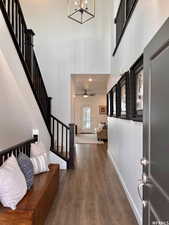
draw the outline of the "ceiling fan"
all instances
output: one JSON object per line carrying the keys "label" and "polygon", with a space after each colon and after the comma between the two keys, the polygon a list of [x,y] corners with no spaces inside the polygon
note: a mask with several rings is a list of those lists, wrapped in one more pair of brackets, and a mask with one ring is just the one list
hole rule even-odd
{"label": "ceiling fan", "polygon": [[84,89],[84,92],[81,94],[76,94],[76,96],[84,96],[82,97],[87,98],[91,96],[95,96],[97,94],[93,93],[89,93],[87,89]]}

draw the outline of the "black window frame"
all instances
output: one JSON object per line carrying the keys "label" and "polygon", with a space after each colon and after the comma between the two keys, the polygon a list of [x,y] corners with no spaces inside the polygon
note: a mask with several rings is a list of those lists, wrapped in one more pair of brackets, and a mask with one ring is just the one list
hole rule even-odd
{"label": "black window frame", "polygon": [[[122,119],[128,119],[129,121],[130,117],[130,92],[129,77],[129,71],[125,73],[124,73],[118,83],[118,95],[119,101],[118,99],[119,107],[119,117]],[[125,114],[122,114],[122,105],[121,105],[122,103],[121,98],[122,100],[121,93],[121,89],[124,85],[125,83],[126,91],[126,109]]]}
{"label": "black window frame", "polygon": [[[136,104],[137,99],[136,96],[137,92],[136,88],[138,87],[136,87],[137,75],[138,75],[140,71],[144,70],[143,59],[143,55],[142,54],[139,58],[130,69],[130,81],[131,91],[130,95],[131,93],[130,99],[131,97],[131,119],[135,121],[142,122],[143,120],[143,110],[137,110],[136,106],[137,102]],[[144,71],[143,72],[143,77],[144,75]]]}
{"label": "black window frame", "polygon": [[[107,94],[107,115],[108,117],[112,117],[112,112],[113,114],[112,109],[112,94],[111,89]],[[109,111],[109,109],[110,109],[110,110]],[[109,112],[110,112],[110,113],[109,114]]]}
{"label": "black window frame", "polygon": [[[119,103],[118,105],[119,101],[118,90],[118,86],[116,83],[116,86],[115,84],[111,90],[112,104],[112,117],[118,117],[119,115]],[[115,100],[116,102],[115,101],[116,108],[116,112],[114,112],[114,94],[115,96]]]}
{"label": "black window frame", "polygon": [[113,57],[115,55],[122,38],[125,32],[127,26],[132,15],[137,4],[138,0],[121,0],[119,6],[114,22],[116,25],[116,45],[113,53]]}

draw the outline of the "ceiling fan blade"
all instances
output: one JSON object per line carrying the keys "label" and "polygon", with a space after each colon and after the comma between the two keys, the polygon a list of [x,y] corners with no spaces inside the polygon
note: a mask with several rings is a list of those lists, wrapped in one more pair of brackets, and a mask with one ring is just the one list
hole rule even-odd
{"label": "ceiling fan blade", "polygon": [[84,92],[80,94],[74,94],[77,96],[85,96],[83,95],[90,96],[95,96],[97,94],[95,93],[88,93],[88,90],[86,89],[84,89]]}

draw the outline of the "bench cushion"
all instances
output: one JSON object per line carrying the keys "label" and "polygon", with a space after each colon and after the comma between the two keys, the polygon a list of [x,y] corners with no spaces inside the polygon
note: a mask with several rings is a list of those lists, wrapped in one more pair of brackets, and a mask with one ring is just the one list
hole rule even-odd
{"label": "bench cushion", "polygon": [[3,207],[0,207],[0,224],[3,225],[43,225],[45,221],[46,217],[48,213],[53,200],[56,195],[58,189],[59,179],[59,165],[54,164],[50,164],[52,165],[49,165],[49,172],[35,176],[34,183],[33,187],[31,189],[17,206],[17,210],[13,211]]}

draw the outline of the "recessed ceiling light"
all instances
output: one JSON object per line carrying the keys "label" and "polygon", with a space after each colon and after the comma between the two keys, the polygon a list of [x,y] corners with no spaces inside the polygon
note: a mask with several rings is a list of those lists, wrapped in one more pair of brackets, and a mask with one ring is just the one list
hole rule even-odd
{"label": "recessed ceiling light", "polygon": [[88,81],[91,82],[94,80],[91,78],[89,78]]}

